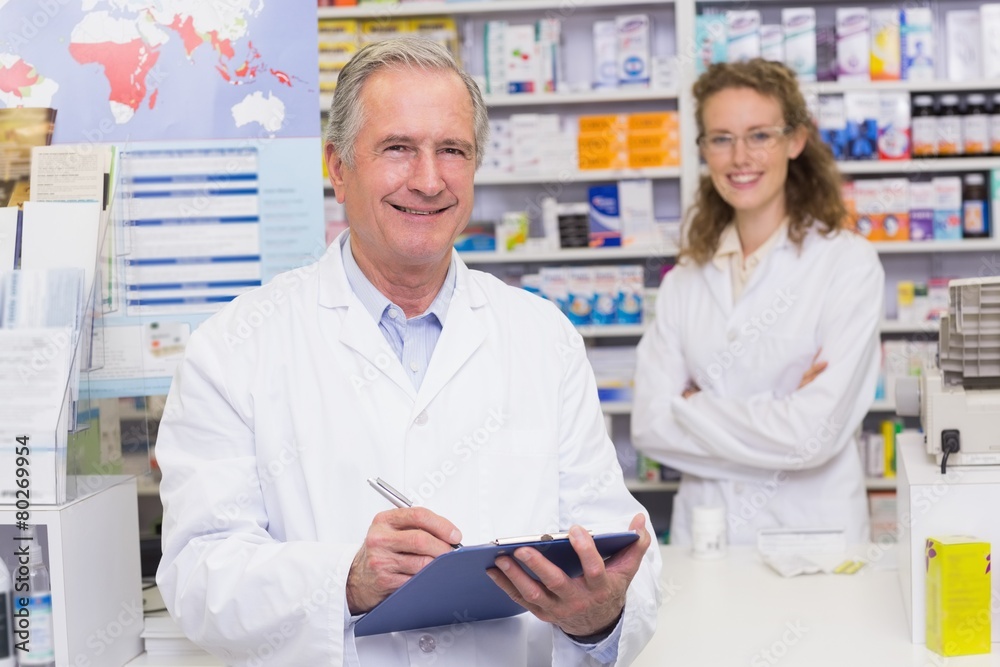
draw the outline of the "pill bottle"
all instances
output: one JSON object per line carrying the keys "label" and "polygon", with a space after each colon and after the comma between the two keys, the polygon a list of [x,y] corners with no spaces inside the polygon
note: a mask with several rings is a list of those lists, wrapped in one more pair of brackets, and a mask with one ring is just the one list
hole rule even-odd
{"label": "pill bottle", "polygon": [[980,93],[972,93],[966,96],[966,108],[965,113],[962,117],[962,131],[964,151],[964,155],[984,155],[988,153],[990,145],[990,121],[987,111],[985,95]]}
{"label": "pill bottle", "polygon": [[[933,95],[915,95],[912,101],[912,119],[911,124],[913,151],[913,157],[932,157],[937,155],[937,121]],[[1000,132],[1000,117],[997,117],[997,131]],[[1000,133],[997,139],[1000,148]]]}
{"label": "pill bottle", "polygon": [[962,193],[963,205],[963,238],[982,238],[989,236],[988,200],[984,175],[980,173],[969,173],[964,176]]}
{"label": "pill bottle", "polygon": [[938,156],[949,157],[961,155],[964,147],[962,136],[962,118],[959,105],[959,97],[954,94],[946,94],[940,96],[939,100],[937,120]]}

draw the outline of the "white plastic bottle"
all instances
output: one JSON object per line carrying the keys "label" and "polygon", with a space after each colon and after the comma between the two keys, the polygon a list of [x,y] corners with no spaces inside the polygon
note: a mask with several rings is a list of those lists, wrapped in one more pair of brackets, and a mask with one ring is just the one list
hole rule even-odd
{"label": "white plastic bottle", "polygon": [[49,574],[45,566],[40,545],[34,538],[29,544],[28,583],[28,595],[19,597],[18,600],[26,599],[28,612],[29,651],[17,653],[19,667],[54,667],[54,636],[52,620],[52,605],[50,579]]}
{"label": "white plastic bottle", "polygon": [[15,667],[12,615],[13,611],[12,602],[13,582],[9,571],[2,557],[0,557],[0,667]]}

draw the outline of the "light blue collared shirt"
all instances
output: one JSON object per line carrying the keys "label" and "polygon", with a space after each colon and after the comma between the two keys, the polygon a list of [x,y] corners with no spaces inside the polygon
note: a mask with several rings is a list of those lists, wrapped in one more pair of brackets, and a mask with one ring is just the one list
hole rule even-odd
{"label": "light blue collared shirt", "polygon": [[350,235],[346,233],[341,252],[348,282],[352,290],[376,322],[382,333],[409,376],[415,389],[419,389],[424,377],[435,347],[441,333],[456,284],[456,269],[454,259],[450,265],[444,283],[434,300],[423,314],[407,319],[402,308],[393,303],[373,285],[358,266],[351,249]]}

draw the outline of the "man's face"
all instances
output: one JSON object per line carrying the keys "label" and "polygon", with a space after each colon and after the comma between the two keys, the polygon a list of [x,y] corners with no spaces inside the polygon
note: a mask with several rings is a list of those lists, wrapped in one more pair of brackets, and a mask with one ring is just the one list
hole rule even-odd
{"label": "man's face", "polygon": [[376,265],[391,271],[438,264],[447,265],[455,238],[465,227],[471,215],[476,164],[473,106],[468,92],[458,75],[449,71],[401,68],[379,71],[364,84],[361,95],[365,121],[355,143],[354,168],[347,167],[329,144],[326,149],[327,163],[338,201],[344,204],[351,231],[352,249]]}

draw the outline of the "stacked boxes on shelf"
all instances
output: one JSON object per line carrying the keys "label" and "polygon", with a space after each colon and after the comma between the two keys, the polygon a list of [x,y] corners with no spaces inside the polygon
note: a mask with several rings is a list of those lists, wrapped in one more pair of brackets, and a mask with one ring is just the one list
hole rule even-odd
{"label": "stacked boxes on shelf", "polygon": [[[912,182],[905,178],[858,179],[843,183],[843,195],[850,214],[847,225],[872,241],[910,241],[955,240],[988,236],[993,215],[990,198],[985,187],[987,177],[980,173],[970,173],[963,176],[943,176]],[[992,179],[994,186],[999,179],[994,175]]]}
{"label": "stacked boxes on shelf", "polygon": [[630,168],[635,169],[680,166],[678,117],[675,111],[585,116],[579,117],[577,143],[579,166],[580,170]]}
{"label": "stacked boxes on shelf", "polygon": [[449,17],[422,17],[411,19],[377,19],[357,20],[324,18],[319,20],[319,83],[321,92],[328,93],[334,91],[340,71],[358,49],[367,44],[406,34],[418,35],[435,41],[447,47],[457,59],[459,57],[457,28],[453,19]]}
{"label": "stacked boxes on shelf", "polygon": [[538,274],[527,274],[522,277],[522,287],[536,293],[557,305],[572,323],[578,326],[593,325],[641,324],[643,320],[644,302],[644,271],[641,265],[600,265],[599,266],[543,267]]}

